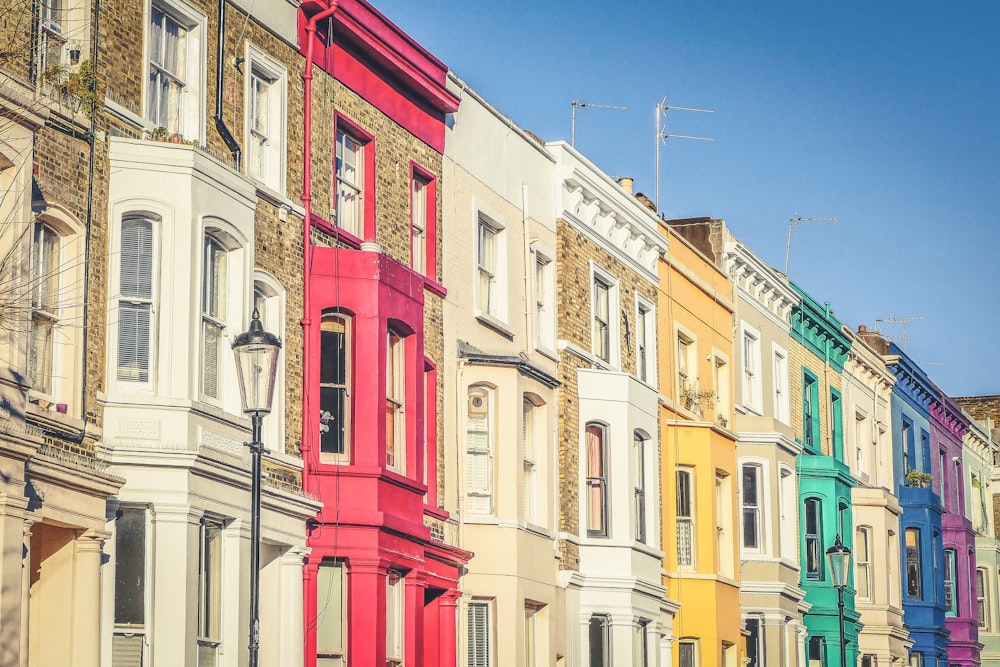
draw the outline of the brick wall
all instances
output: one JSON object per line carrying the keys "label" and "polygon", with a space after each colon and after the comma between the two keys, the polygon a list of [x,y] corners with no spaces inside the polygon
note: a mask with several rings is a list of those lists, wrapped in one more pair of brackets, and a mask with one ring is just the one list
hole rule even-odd
{"label": "brick wall", "polygon": [[[791,339],[789,354],[791,417],[794,436],[799,442],[803,442],[803,402],[802,369],[806,368],[817,377],[819,384],[819,402],[818,409],[820,421],[821,443],[821,450],[824,455],[833,455],[830,435],[829,400],[831,387],[842,393],[842,376],[831,368],[827,369],[824,363],[797,340]],[[842,435],[844,427],[841,423]]]}

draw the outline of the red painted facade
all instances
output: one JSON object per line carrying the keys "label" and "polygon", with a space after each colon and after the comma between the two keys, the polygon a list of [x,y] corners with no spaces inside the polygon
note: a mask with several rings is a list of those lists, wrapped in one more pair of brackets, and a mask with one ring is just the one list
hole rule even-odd
{"label": "red painted facade", "polygon": [[[446,519],[448,514],[437,507],[437,368],[424,352],[424,297],[439,298],[443,288],[372,246],[354,237],[341,239],[344,248],[306,246],[305,298],[305,415],[319,414],[324,318],[337,317],[344,326],[347,395],[345,452],[334,457],[321,451],[321,422],[307,419],[303,429],[303,487],[325,503],[311,528],[308,543],[312,550],[305,570],[306,667],[317,666],[318,632],[328,632],[325,622],[331,613],[346,619],[343,649],[349,665],[455,666],[458,574],[472,555],[433,537],[423,518]],[[446,68],[363,1],[341,0],[330,18],[307,28],[309,17],[332,7],[328,3],[303,2],[300,36],[303,52],[310,51],[317,66],[336,78],[426,144],[440,151],[443,147],[445,113],[456,110],[457,100],[444,88]],[[372,189],[364,211],[363,241],[378,243]],[[332,600],[325,575],[331,565],[345,576],[346,595]],[[387,656],[393,619],[399,619],[401,654],[395,662]],[[328,223],[311,217],[306,224],[326,228]],[[316,122],[339,122],[333,113]],[[428,249],[429,260],[436,258],[436,248]]]}

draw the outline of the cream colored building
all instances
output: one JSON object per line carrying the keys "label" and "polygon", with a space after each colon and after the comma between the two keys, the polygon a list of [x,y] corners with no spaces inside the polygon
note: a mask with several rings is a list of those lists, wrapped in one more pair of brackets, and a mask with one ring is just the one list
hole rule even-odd
{"label": "cream colored building", "polygon": [[444,305],[444,457],[446,478],[459,480],[446,488],[445,505],[457,522],[458,546],[475,553],[462,580],[463,598],[459,616],[460,662],[470,667],[510,665],[534,666],[564,664],[567,656],[565,602],[558,569],[558,434],[559,417],[556,340],[556,242],[552,185],[554,161],[542,146],[452,74],[448,85],[462,100],[446,135],[442,183],[442,270],[448,293]]}
{"label": "cream colored building", "polygon": [[798,298],[783,275],[773,269],[727,230],[724,255],[726,268],[736,287],[734,415],[740,483],[740,597],[744,629],[747,634],[747,654],[751,667],[795,667],[804,664],[805,629],[802,618],[809,606],[800,587],[798,497],[796,459],[803,449],[795,440],[791,423],[789,355],[791,310]]}
{"label": "cream colored building", "polygon": [[901,595],[899,524],[902,509],[892,489],[897,488],[893,473],[890,402],[895,376],[888,371],[881,356],[866,343],[866,338],[845,327],[842,332],[851,339],[851,347],[842,378],[845,460],[858,483],[851,491],[854,530],[852,561],[854,574],[855,604],[863,625],[859,638],[859,655],[878,665],[906,662],[912,642],[904,625]]}

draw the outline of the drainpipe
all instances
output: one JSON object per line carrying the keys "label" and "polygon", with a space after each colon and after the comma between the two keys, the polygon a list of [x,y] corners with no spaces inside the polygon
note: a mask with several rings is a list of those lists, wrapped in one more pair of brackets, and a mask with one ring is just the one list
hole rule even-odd
{"label": "drainpipe", "polygon": [[[311,162],[312,150],[311,141],[312,117],[311,113],[315,31],[318,22],[332,16],[339,7],[339,0],[330,0],[329,6],[307,19],[305,27],[306,59],[302,76],[304,83],[303,172],[303,190],[302,199],[304,207],[303,228],[304,265],[303,280],[303,318],[301,322],[304,337],[303,348],[305,367],[310,363],[312,350],[311,294],[310,283],[313,250],[311,242]],[[313,408],[313,397],[308,384],[308,372],[303,372],[303,403],[302,436],[300,448],[304,460],[312,448],[311,437],[314,431],[311,427],[313,417],[318,414]],[[310,492],[309,475],[303,477],[303,489]],[[303,4],[302,11],[307,12],[307,4],[310,8],[319,3],[312,2]]]}
{"label": "drainpipe", "polygon": [[216,77],[216,106],[214,118],[216,128],[233,157],[236,171],[240,171],[242,153],[241,148],[233,135],[223,120],[224,61],[225,15],[225,0],[219,0],[218,19]]}

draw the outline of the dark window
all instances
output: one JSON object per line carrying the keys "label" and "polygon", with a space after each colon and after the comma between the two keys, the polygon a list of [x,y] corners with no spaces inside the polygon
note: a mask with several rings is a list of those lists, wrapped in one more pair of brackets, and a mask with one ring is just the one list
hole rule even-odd
{"label": "dark window", "polygon": [[141,627],[145,622],[145,576],[146,570],[145,545],[146,527],[144,510],[135,508],[121,508],[121,515],[115,523],[115,625]]}
{"label": "dark window", "polygon": [[760,467],[756,465],[743,465],[742,470],[742,501],[743,547],[749,549],[760,549],[761,510],[759,500]]}
{"label": "dark window", "polygon": [[920,534],[919,529],[913,528],[906,528],[905,533],[906,579],[907,595],[912,598],[921,598],[921,557]]}
{"label": "dark window", "polygon": [[321,454],[347,458],[349,454],[350,429],[349,420],[351,411],[350,406],[350,333],[351,321],[349,317],[336,313],[323,314],[320,330],[321,340],[320,387],[320,448]]}
{"label": "dark window", "polygon": [[595,614],[590,617],[589,624],[589,663],[590,667],[610,667],[610,647],[609,618],[605,615]]}
{"label": "dark window", "polygon": [[822,522],[821,518],[822,504],[820,500],[815,498],[805,499],[805,544],[806,578],[812,580],[819,580],[822,576],[821,566],[823,554],[822,543]]}

